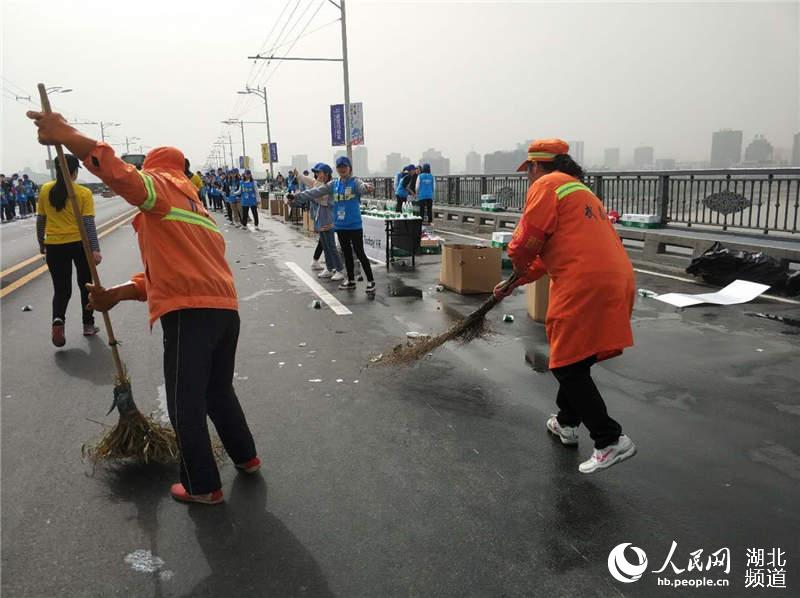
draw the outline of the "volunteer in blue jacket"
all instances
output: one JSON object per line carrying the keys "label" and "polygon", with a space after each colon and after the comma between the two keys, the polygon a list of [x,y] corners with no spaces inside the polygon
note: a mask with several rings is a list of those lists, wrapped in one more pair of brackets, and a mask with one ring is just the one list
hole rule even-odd
{"label": "volunteer in blue jacket", "polygon": [[395,211],[398,213],[402,212],[403,205],[408,198],[408,192],[404,184],[408,171],[408,167],[404,167],[403,170],[395,175],[395,189],[396,207]]}
{"label": "volunteer in blue jacket", "polygon": [[354,290],[357,286],[355,281],[353,251],[359,260],[368,282],[366,289],[367,294],[374,294],[376,287],[371,266],[364,249],[362,219],[360,210],[361,196],[374,190],[373,186],[353,177],[351,161],[345,155],[336,159],[336,168],[339,178],[324,185],[289,197],[290,201],[297,199],[304,201],[319,199],[328,195],[333,197],[334,228],[344,255],[348,280],[337,287],[342,290]]}
{"label": "volunteer in blue jacket", "polygon": [[435,180],[431,172],[430,164],[425,163],[422,167],[422,171],[417,178],[416,185],[416,193],[419,206],[419,214],[422,219],[423,224],[432,224],[433,218],[433,213],[432,208],[435,189]]}
{"label": "volunteer in blue jacket", "polygon": [[240,185],[240,191],[242,215],[242,227],[247,231],[248,213],[252,211],[254,226],[257,231],[259,224],[258,209],[257,204],[258,192],[256,184],[252,177],[252,172],[248,169],[244,171],[244,175]]}

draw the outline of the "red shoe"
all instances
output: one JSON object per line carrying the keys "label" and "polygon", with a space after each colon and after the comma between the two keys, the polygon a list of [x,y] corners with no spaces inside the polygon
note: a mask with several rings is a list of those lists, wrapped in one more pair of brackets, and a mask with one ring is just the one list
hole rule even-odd
{"label": "red shoe", "polygon": [[222,490],[220,489],[210,493],[195,495],[189,494],[181,483],[176,483],[171,486],[171,496],[176,500],[180,502],[206,504],[212,505],[222,503],[224,499]]}
{"label": "red shoe", "polygon": [[66,341],[65,338],[65,328],[64,321],[57,317],[52,324],[52,335],[51,337],[53,345],[57,347],[63,347]]}
{"label": "red shoe", "polygon": [[260,469],[261,465],[261,460],[257,456],[243,464],[235,464],[236,468],[248,474],[251,474],[256,472]]}

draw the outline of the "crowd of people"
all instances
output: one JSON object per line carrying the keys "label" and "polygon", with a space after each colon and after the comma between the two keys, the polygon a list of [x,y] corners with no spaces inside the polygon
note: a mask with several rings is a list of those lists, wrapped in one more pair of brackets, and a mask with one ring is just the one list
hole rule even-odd
{"label": "crowd of people", "polygon": [[36,212],[39,187],[26,173],[21,176],[15,173],[10,178],[0,173],[0,216],[3,222],[12,221],[18,218],[24,219],[33,216]]}
{"label": "crowd of people", "polygon": [[407,206],[407,202],[415,203],[417,207],[417,214],[422,220],[424,224],[433,224],[433,200],[435,193],[435,179],[431,172],[430,164],[415,165],[411,164],[395,175],[395,185],[396,212],[403,212]]}
{"label": "crowd of people", "polygon": [[224,213],[225,219],[235,227],[245,231],[249,231],[248,223],[251,215],[255,231],[259,229],[258,196],[258,186],[249,169],[245,169],[241,174],[237,168],[227,170],[219,168],[215,171],[211,170],[204,175],[199,171],[193,174],[189,171],[185,173],[198,189],[199,196],[203,204],[207,209]]}

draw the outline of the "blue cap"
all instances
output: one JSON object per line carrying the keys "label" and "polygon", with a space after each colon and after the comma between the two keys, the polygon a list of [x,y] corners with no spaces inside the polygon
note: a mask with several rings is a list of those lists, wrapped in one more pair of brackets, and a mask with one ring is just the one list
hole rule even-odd
{"label": "blue cap", "polygon": [[411,164],[406,167],[406,170],[410,171],[416,169],[416,166],[413,164]]}
{"label": "blue cap", "polygon": [[347,156],[341,156],[336,159],[336,167],[345,166],[352,168],[352,164],[350,160]]}

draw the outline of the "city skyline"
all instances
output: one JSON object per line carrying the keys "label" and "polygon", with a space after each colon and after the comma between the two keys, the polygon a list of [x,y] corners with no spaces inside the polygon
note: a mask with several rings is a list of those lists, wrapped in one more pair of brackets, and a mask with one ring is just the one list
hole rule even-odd
{"label": "city skyline", "polygon": [[[800,130],[798,83],[798,7],[796,3],[719,4],[703,3],[460,3],[425,3],[425,20],[404,32],[382,26],[403,13],[402,2],[348,2],[351,99],[364,105],[366,140],[373,158],[398,150],[416,160],[431,146],[451,160],[451,171],[463,171],[469,149],[483,156],[498,151],[513,151],[517,139],[554,136],[585,142],[585,165],[602,165],[605,147],[621,147],[623,163],[638,144],[655,147],[654,159],[693,163],[710,160],[708,141],[713,131],[732,126],[744,131],[748,143],[757,132],[771,141],[777,158],[792,154],[793,135]],[[43,4],[9,0],[2,5],[5,48],[1,170],[43,169],[46,153],[38,144],[23,112],[37,105],[35,84],[40,81],[73,89],[52,99],[55,108],[75,120],[121,122],[107,133],[114,144],[136,135],[143,146],[175,145],[197,166],[203,165],[216,139],[233,129],[235,154],[239,156],[238,130],[219,123],[224,120],[263,121],[265,105],[257,96],[236,94],[247,86],[268,88],[272,138],[286,164],[292,155],[306,154],[312,162],[330,155],[330,105],[342,102],[342,68],[314,63],[254,63],[246,57],[284,42],[265,35],[272,23],[281,26],[280,3],[254,4],[233,0],[223,8],[212,2],[176,0],[149,12],[146,7],[86,0],[57,17]],[[337,15],[327,3],[291,52],[295,56],[329,56],[341,51],[340,31],[324,24]],[[567,29],[575,43],[525,71],[531,20],[537,22],[537,45],[557,48]],[[257,149],[267,140],[264,124],[245,125],[245,144],[257,170],[264,172]],[[408,48],[424,46],[444,68],[421,68],[417,60],[408,60]],[[89,63],[78,59],[97,50],[92,41],[105,36],[113,19],[115,43]],[[188,102],[188,91],[197,87],[196,69],[186,65],[215,69],[214,81]],[[36,22],[39,43],[30,45],[25,29],[11,26],[15,22]],[[204,31],[235,26],[237,36],[207,36]],[[730,31],[748,31],[747,44],[730,44]],[[397,102],[397,81],[415,81]],[[140,81],[148,80],[158,94],[141,94]],[[51,58],[57,51],[72,66],[67,70]],[[543,80],[558,82],[546,93],[540,93]],[[85,35],[77,40],[69,31],[79,24]],[[179,31],[166,25],[177,18],[184,25]],[[136,60],[130,60],[129,47],[137,47]],[[96,127],[84,127],[90,135],[100,135]],[[302,90],[313,81],[313,94]],[[470,42],[478,34],[482,44]]]}

